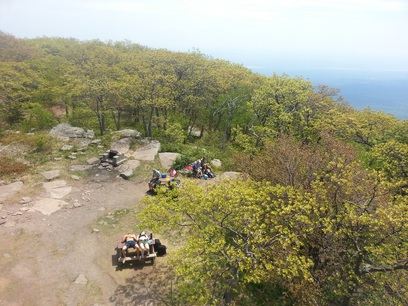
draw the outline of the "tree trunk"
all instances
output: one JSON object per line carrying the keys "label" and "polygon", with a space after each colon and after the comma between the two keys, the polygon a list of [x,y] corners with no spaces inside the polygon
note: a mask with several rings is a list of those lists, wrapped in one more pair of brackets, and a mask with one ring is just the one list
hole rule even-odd
{"label": "tree trunk", "polygon": [[147,125],[147,135],[148,137],[152,137],[152,130],[153,118],[152,120],[154,113],[154,108],[155,110],[154,106],[151,106],[150,114],[149,115],[149,119]]}

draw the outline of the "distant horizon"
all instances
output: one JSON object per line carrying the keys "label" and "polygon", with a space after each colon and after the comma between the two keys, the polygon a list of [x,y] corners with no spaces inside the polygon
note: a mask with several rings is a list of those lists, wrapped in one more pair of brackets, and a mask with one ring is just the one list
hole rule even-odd
{"label": "distant horizon", "polygon": [[[387,70],[375,69],[371,70],[367,69],[342,69],[320,68],[307,69],[306,68],[279,70],[271,68],[261,68],[253,69],[246,67],[253,72],[267,76],[271,76],[275,73],[279,75],[286,74],[291,77],[301,77],[312,82],[315,86],[320,85],[325,85],[340,90],[339,95],[343,97],[349,104],[357,110],[361,110],[365,108],[369,108],[375,111],[380,111],[392,115],[401,120],[408,120],[408,70]],[[338,71],[342,71],[339,75]]]}
{"label": "distant horizon", "polygon": [[130,41],[150,48],[165,49],[177,52],[187,52],[191,50],[198,50],[206,55],[251,67],[274,67],[279,70],[286,69],[320,69],[326,67],[330,69],[347,69],[351,68],[364,69],[408,69],[408,41],[405,36],[408,25],[408,2],[404,0],[267,0],[209,0],[205,1],[193,0],[154,1],[148,0],[72,0],[68,1],[54,0],[0,0],[0,30],[20,38],[60,37],[73,38],[83,41],[97,39],[104,41]]}

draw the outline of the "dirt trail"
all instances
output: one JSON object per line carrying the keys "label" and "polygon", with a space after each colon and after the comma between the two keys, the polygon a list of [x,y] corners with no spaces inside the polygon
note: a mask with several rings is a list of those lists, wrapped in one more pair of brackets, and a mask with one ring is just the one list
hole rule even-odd
{"label": "dirt trail", "polygon": [[[116,252],[114,248],[119,237],[129,229],[137,229],[137,220],[129,219],[125,229],[97,223],[98,218],[111,216],[113,212],[127,208],[141,210],[140,199],[145,196],[147,183],[113,177],[100,181],[84,180],[73,186],[73,190],[64,200],[71,203],[76,199],[85,199],[85,205],[75,208],[69,206],[47,216],[37,212],[27,212],[20,216],[16,216],[16,225],[10,227],[0,226],[0,305],[23,305],[44,306],[65,305],[69,306],[80,305],[161,305],[160,296],[155,294],[154,287],[165,281],[165,258],[158,258],[153,266],[138,264],[120,269],[116,266]],[[18,203],[16,207],[8,206],[7,210],[18,210]]]}

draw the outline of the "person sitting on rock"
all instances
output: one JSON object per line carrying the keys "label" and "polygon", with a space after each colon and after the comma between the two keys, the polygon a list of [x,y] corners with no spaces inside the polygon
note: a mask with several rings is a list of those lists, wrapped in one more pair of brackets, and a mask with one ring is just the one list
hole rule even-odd
{"label": "person sitting on rock", "polygon": [[139,247],[141,251],[141,258],[144,258],[144,254],[146,250],[147,252],[147,257],[149,254],[149,246],[148,242],[149,238],[145,231],[143,231],[138,235],[137,240],[139,244]]}
{"label": "person sitting on rock", "polygon": [[160,185],[160,181],[161,173],[157,169],[153,169],[152,178],[148,184],[149,188],[149,191],[152,191],[155,187],[156,185]]}
{"label": "person sitting on rock", "polygon": [[197,178],[201,178],[203,174],[202,173],[202,169],[201,160],[199,159],[195,161],[192,166],[193,168],[193,176]]}
{"label": "person sitting on rock", "polygon": [[137,243],[138,239],[135,235],[130,232],[127,233],[129,234],[124,235],[121,241],[124,244],[122,248],[122,257],[118,259],[121,260],[124,264],[126,260],[126,255],[127,249],[132,248],[133,248],[136,250],[136,254],[143,252]]}
{"label": "person sitting on rock", "polygon": [[211,167],[208,163],[205,163],[203,166],[203,174],[209,175],[207,176],[210,178],[214,178],[215,176],[215,175]]}

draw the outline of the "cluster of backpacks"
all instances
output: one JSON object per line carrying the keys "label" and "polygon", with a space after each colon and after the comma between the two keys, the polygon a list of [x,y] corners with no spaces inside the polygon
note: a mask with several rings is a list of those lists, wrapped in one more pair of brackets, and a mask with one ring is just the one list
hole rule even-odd
{"label": "cluster of backpacks", "polygon": [[161,243],[159,239],[156,238],[155,241],[154,247],[154,251],[157,252],[157,256],[165,256],[167,252],[166,247],[165,245]]}

